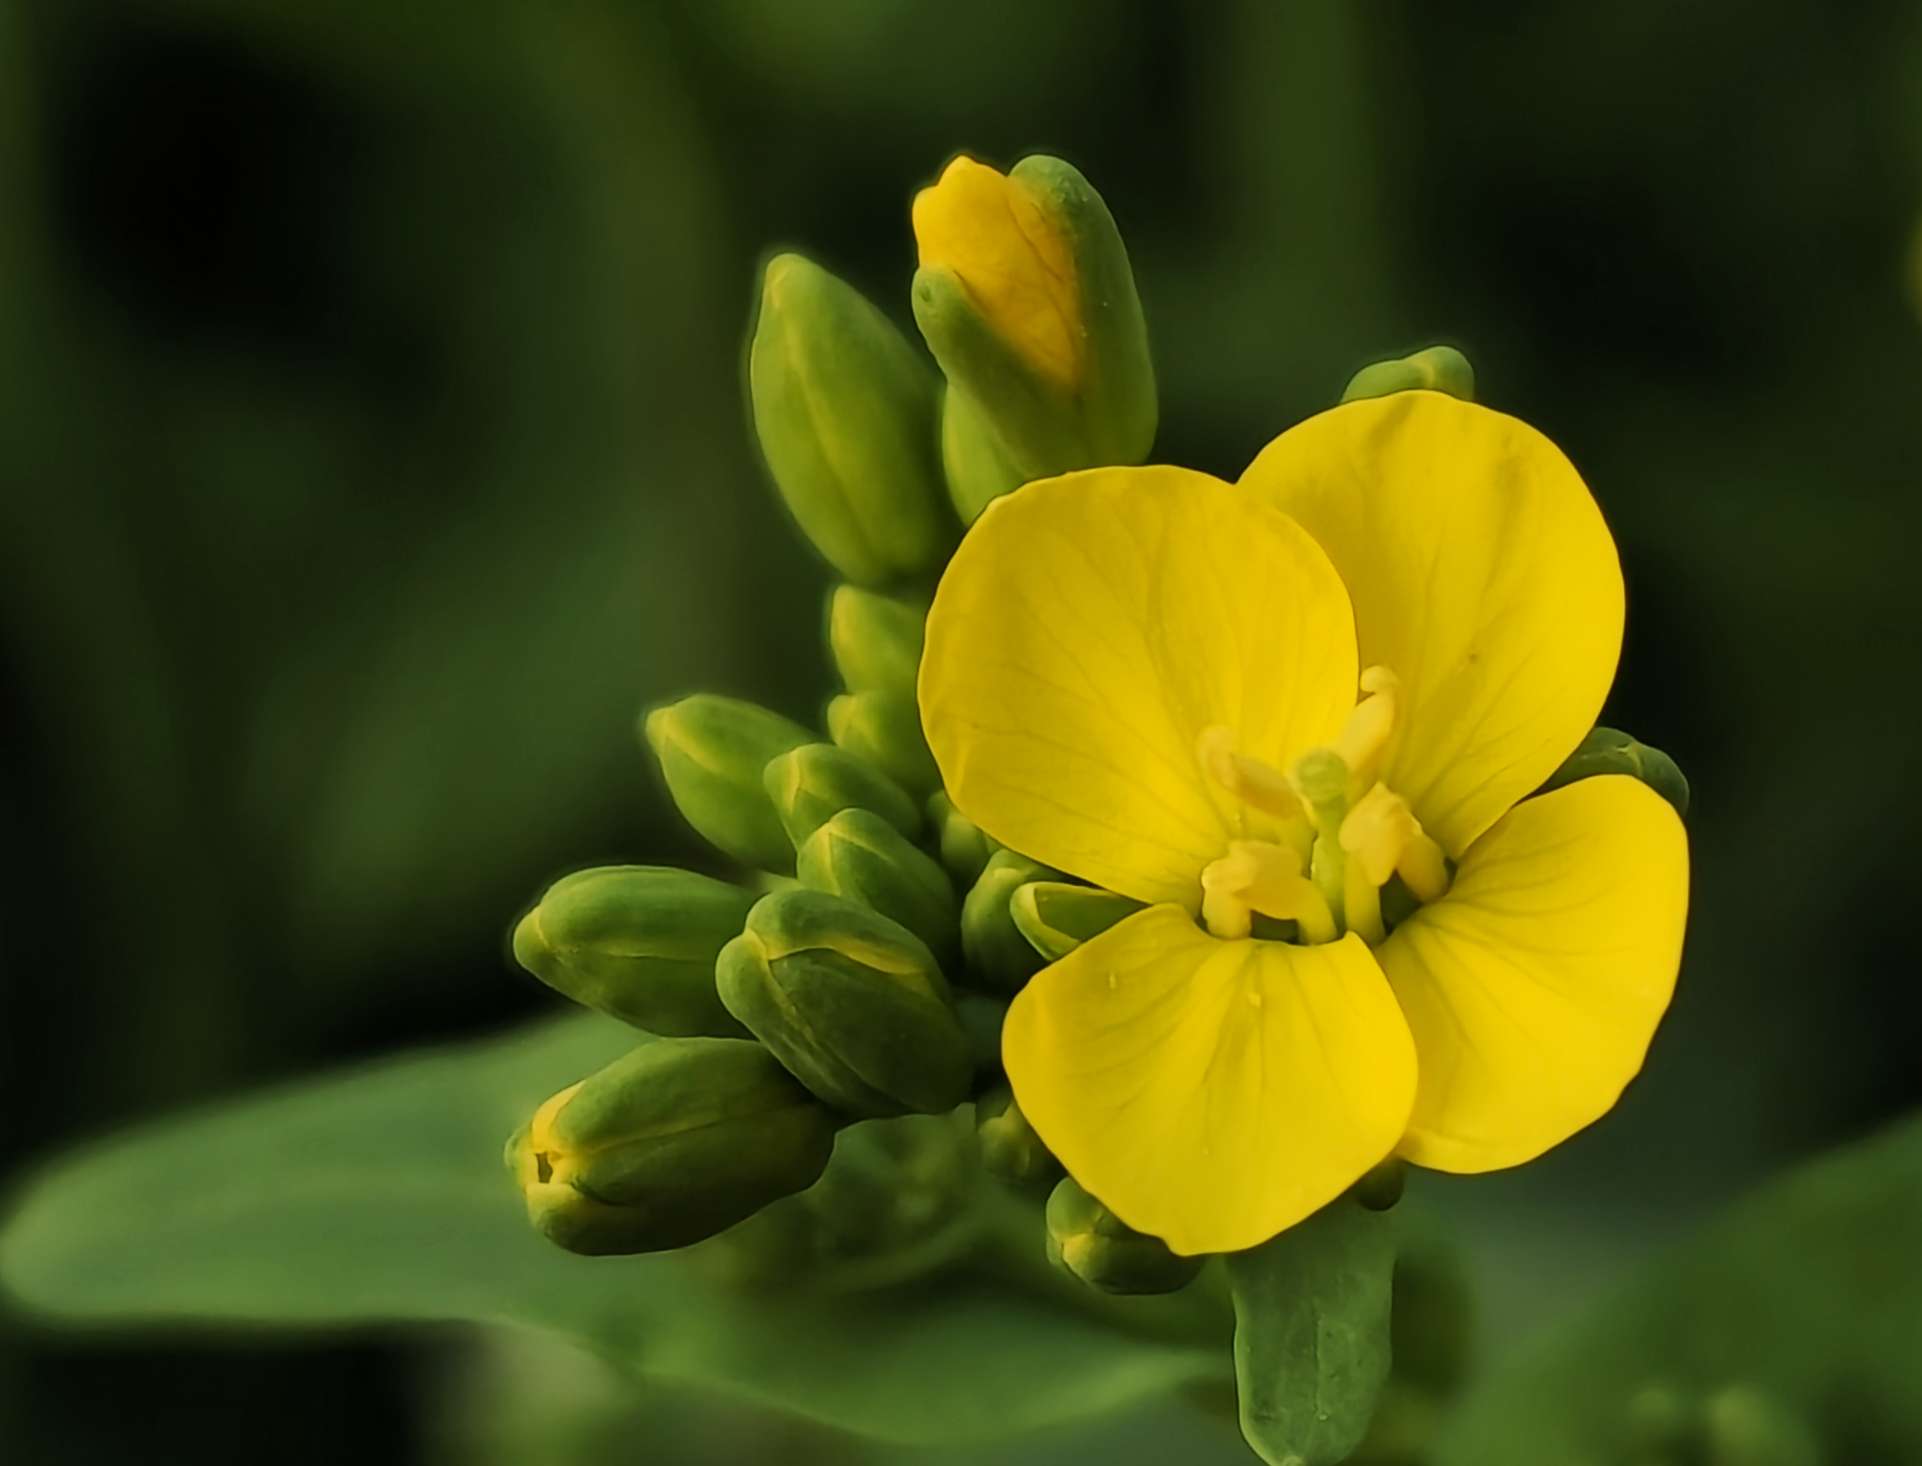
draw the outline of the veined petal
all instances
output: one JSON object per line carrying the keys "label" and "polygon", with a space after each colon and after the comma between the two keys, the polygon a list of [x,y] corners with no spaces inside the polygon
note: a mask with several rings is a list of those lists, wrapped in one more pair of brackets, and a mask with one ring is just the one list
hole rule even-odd
{"label": "veined petal", "polygon": [[1404,1130],[1416,1084],[1414,1047],[1382,973],[1359,937],[1311,947],[1209,937],[1180,909],[1163,904],[1130,917],[1037,975],[1014,1001],[1003,1029],[1003,1059],[1021,1110],[1074,1178],[1132,1227],[1162,1238],[1183,1254],[1234,1251],[1257,1245],[1325,1205],[1391,1151]]}
{"label": "veined petal", "polygon": [[1478,1172],[1515,1165],[1542,1153],[1606,1113],[1638,1070],[1671,997],[1680,960],[1687,903],[1688,853],[1682,823],[1663,798],[1628,776],[1601,776],[1520,803],[1469,849],[1446,895],[1413,913],[1377,951],[1415,1038],[1420,1060],[1419,1090],[1402,1155],[1418,1164],[1448,1171]]}
{"label": "veined petal", "polygon": [[1354,700],[1356,669],[1352,614],[1335,569],[1307,533],[1273,508],[1209,476],[1173,467],[1096,469],[1034,483],[994,503],[969,532],[943,578],[930,614],[918,693],[926,732],[953,803],[994,838],[1026,855],[1136,899],[1198,907],[1200,870],[1247,830],[1244,811],[1204,774],[1196,746],[1203,729],[1225,724],[1242,753],[1276,764],[1335,735]]}
{"label": "veined petal", "polygon": [[1623,630],[1623,588],[1616,548],[1593,498],[1568,459],[1546,437],[1515,419],[1434,391],[1409,391],[1339,406],[1288,430],[1262,451],[1241,482],[1302,523],[1330,555],[1353,600],[1362,666],[1387,665],[1400,677],[1403,710],[1388,744],[1381,779],[1408,801],[1428,831],[1456,858],[1510,806],[1540,785],[1592,727],[1615,674]]}

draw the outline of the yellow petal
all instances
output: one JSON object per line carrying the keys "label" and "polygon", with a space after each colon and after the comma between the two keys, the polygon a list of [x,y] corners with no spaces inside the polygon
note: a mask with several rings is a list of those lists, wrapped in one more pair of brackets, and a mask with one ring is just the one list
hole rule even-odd
{"label": "yellow petal", "polygon": [[1376,951],[1412,1028],[1420,1058],[1420,1086],[1402,1155],[1419,1164],[1460,1173],[1498,1169],[1531,1159],[1607,1113],[1637,1071],[1673,992],[1681,953],[1688,889],[1688,854],[1682,823],[1664,800],[1633,778],[1604,775],[1520,803],[1470,848],[1447,895],[1415,912]]}
{"label": "yellow petal", "polygon": [[1038,200],[1018,180],[962,155],[950,162],[937,183],[916,195],[911,212],[921,266],[950,269],[985,317],[1016,352],[1047,377],[1068,389],[1078,386],[1084,371],[1083,346],[1085,335],[1075,265],[1069,241]]}
{"label": "yellow petal", "polygon": [[1257,1245],[1325,1205],[1390,1152],[1403,1132],[1416,1084],[1414,1048],[1386,982],[1367,948],[1356,936],[1315,947],[1209,937],[1176,907],[1158,906],[1130,917],[1037,975],[1014,1001],[1003,1030],[1003,1059],[1021,1110],[1075,1179],[1133,1228],[1161,1237],[1180,1254],[1234,1251]]}
{"label": "yellow petal", "polygon": [[1456,858],[1511,805],[1540,785],[1592,727],[1615,673],[1623,627],[1623,586],[1613,540],[1589,491],[1565,456],[1540,433],[1513,418],[1432,391],[1412,391],[1343,405],[1300,424],[1269,444],[1241,481],[1298,520],[1318,539],[1343,577],[1354,606],[1362,666],[1385,665],[1400,677],[1402,706],[1379,778],[1409,802],[1426,829]]}
{"label": "yellow petal", "polygon": [[1306,533],[1277,511],[1206,475],[1171,467],[1093,469],[1030,485],[993,503],[971,530],[943,577],[930,614],[918,694],[929,742],[955,806],[996,840],[1038,860],[1144,902],[1173,901],[1198,909],[1200,870],[1239,835],[1253,833],[1247,811],[1205,775],[1197,745],[1203,729],[1225,724],[1243,754],[1277,764],[1336,733],[1353,701],[1356,676],[1351,612],[1333,567]]}

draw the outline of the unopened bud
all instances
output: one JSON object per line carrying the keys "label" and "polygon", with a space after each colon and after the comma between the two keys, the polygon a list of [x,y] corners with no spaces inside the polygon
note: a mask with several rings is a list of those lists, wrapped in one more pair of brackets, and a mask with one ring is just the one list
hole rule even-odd
{"label": "unopened bud", "polygon": [[794,849],[798,850],[821,825],[844,809],[857,808],[871,810],[910,838],[918,832],[922,815],[912,799],[897,784],[870,763],[832,744],[806,743],[771,760],[763,772],[763,786]]}
{"label": "unopened bud", "polygon": [[832,1151],[836,1122],[759,1046],[742,1040],[692,1038],[651,1041],[550,1099],[509,1143],[506,1160],[524,1194],[531,1222],[552,1241],[569,1250],[592,1255],[649,1252],[686,1246],[724,1230],[780,1197],[802,1190],[818,1179]]}
{"label": "unopened bud", "polygon": [[951,385],[944,398],[941,423],[941,457],[951,499],[963,525],[971,525],[991,501],[1019,487],[1028,478],[995,431],[985,411],[965,391]]}
{"label": "unopened bud", "polygon": [[1006,1085],[999,1085],[975,1102],[976,1125],[982,1165],[990,1174],[1011,1185],[1032,1190],[1053,1185],[1062,1174],[1062,1167],[1038,1136]]}
{"label": "unopened bud", "polygon": [[1671,804],[1679,816],[1686,816],[1691,796],[1688,783],[1675,761],[1660,750],[1639,742],[1626,733],[1599,725],[1586,736],[1580,745],[1548,779],[1539,792],[1545,793],[1585,778],[1615,773],[1638,779]]}
{"label": "unopened bud", "polygon": [[913,695],[917,681],[927,610],[926,604],[843,584],[831,593],[828,610],[828,644],[843,685],[853,692],[878,691]]}
{"label": "unopened bud", "polygon": [[827,708],[827,722],[833,743],[878,768],[911,794],[923,794],[941,786],[940,773],[926,740],[914,694],[874,690],[842,694],[832,699]]}
{"label": "unopened bud", "polygon": [[948,987],[928,947],[907,929],[864,907],[821,892],[801,889],[766,897],[751,911],[743,934],[724,948],[717,965],[717,985],[725,1006],[815,1095],[847,1115],[868,1118],[914,1112],[943,1113],[962,1101],[970,1087],[971,1067],[968,1043],[949,1001]]}
{"label": "unopened bud", "polygon": [[1181,1256],[1172,1252],[1161,1239],[1133,1230],[1069,1177],[1064,1177],[1051,1193],[1046,1208],[1049,1256],[1054,1262],[1095,1288],[1116,1294],[1153,1294],[1179,1291],[1197,1276],[1206,1260],[1200,1256]]}
{"label": "unopened bud", "polygon": [[671,798],[693,829],[715,847],[745,865],[778,871],[792,869],[793,849],[766,789],[762,773],[770,760],[814,738],[798,724],[749,702],[713,694],[698,694],[648,712],[643,719],[644,736],[658,759]]}
{"label": "unopened bud", "polygon": [[937,459],[938,382],[904,336],[852,287],[798,255],[782,254],[767,265],[749,365],[754,425],[779,493],[808,538],[841,575],[860,584],[879,585],[934,572],[954,537]]}
{"label": "unopened bud", "polygon": [[1433,390],[1470,402],[1475,400],[1474,372],[1466,357],[1453,347],[1438,345],[1415,352],[1406,357],[1374,363],[1358,371],[1349,382],[1340,399],[1344,403],[1362,399],[1381,397],[1408,390]]}
{"label": "unopened bud", "polygon": [[739,932],[756,897],[737,886],[679,869],[643,866],[615,866],[579,871],[554,883],[514,929],[513,952],[519,964],[553,989],[586,1006],[653,1033],[672,1036],[741,1036],[743,1031],[720,1003],[712,973],[719,950]]}
{"label": "unopened bud", "polygon": [[961,941],[970,979],[978,986],[1001,992],[1016,992],[1047,963],[1016,924],[1010,905],[1018,889],[1029,882],[1049,880],[1060,874],[1003,848],[992,855],[963,902],[961,921]]}
{"label": "unopened bud", "polygon": [[942,863],[959,886],[971,886],[979,877],[991,856],[1001,847],[975,824],[959,812],[944,791],[929,796],[926,806],[927,817],[934,829]]}
{"label": "unopened bud", "polygon": [[1141,902],[1099,888],[1056,881],[1033,881],[1016,888],[1009,911],[1014,924],[1045,963],[1056,962],[1083,943],[1143,908]]}
{"label": "unopened bud", "polygon": [[1355,1200],[1369,1211],[1388,1211],[1398,1204],[1405,1190],[1406,1167],[1398,1158],[1390,1157],[1366,1172],[1352,1189]]}
{"label": "unopened bud", "polygon": [[[986,429],[993,442],[989,451],[1012,466],[1019,482],[1098,465],[1139,463],[1152,445],[1156,422],[1155,385],[1142,313],[1124,246],[1106,204],[1076,169],[1057,158],[1033,155],[1004,175],[967,157],[956,158],[913,205],[920,264],[913,286],[915,318],[951,385],[979,410],[974,421],[944,424],[944,437]],[[1005,469],[956,487],[964,512],[969,508]]]}
{"label": "unopened bud", "polygon": [[940,865],[880,816],[864,809],[842,810],[818,828],[797,853],[797,873],[804,886],[863,905],[906,928],[925,943],[937,957],[952,956],[958,945],[958,904],[952,883]]}

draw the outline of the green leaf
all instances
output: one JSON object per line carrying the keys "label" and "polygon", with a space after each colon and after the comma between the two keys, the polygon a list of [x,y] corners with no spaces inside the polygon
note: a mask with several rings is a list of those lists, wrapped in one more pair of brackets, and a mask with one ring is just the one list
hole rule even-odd
{"label": "green leaf", "polygon": [[1922,1234],[1922,1118],[1791,1173],[1738,1206],[1474,1390],[1438,1444],[1436,1466],[1535,1466],[1542,1461],[1613,1460],[1639,1401],[1660,1393],[1689,1402],[1727,1401],[1732,1386],[1785,1418],[1826,1424],[1833,1460],[1922,1460],[1922,1270],[1915,1259]]}
{"label": "green leaf", "polygon": [[1234,1350],[1242,1430],[1249,1444],[1272,1466],[1320,1466],[1345,1460],[1363,1440],[1389,1372],[1394,1245],[1388,1217],[1343,1198],[1262,1246],[1226,1259],[1236,1315]]}
{"label": "green leaf", "polygon": [[589,1016],[546,1024],[504,1040],[394,1059],[147,1128],[56,1161],[30,1180],[0,1234],[0,1280],[20,1302],[52,1319],[115,1324],[465,1322],[523,1325],[567,1336],[652,1379],[703,1385],[869,1436],[911,1443],[981,1440],[1098,1413],[1225,1373],[1219,1341],[1159,1299],[1125,1311],[1049,1282],[1038,1213],[1023,1208],[1009,1233],[1021,1244],[916,1282],[855,1293],[732,1288],[682,1255],[588,1260],[558,1251],[532,1232],[498,1158],[503,1139],[543,1098],[633,1046],[631,1031]]}

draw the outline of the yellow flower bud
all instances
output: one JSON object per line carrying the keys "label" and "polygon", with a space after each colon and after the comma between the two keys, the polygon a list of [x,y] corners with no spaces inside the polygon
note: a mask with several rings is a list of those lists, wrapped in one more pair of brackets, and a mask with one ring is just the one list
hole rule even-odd
{"label": "yellow flower bud", "polygon": [[1143,319],[1125,249],[1107,207],[1080,173],[1058,158],[1027,157],[1006,175],[964,156],[953,160],[936,184],[917,195],[912,212],[921,263],[912,288],[915,318],[950,383],[940,445],[952,495],[964,518],[971,518],[996,494],[1023,482],[1090,466],[1140,462],[1152,444],[1156,418],[1154,380]]}

